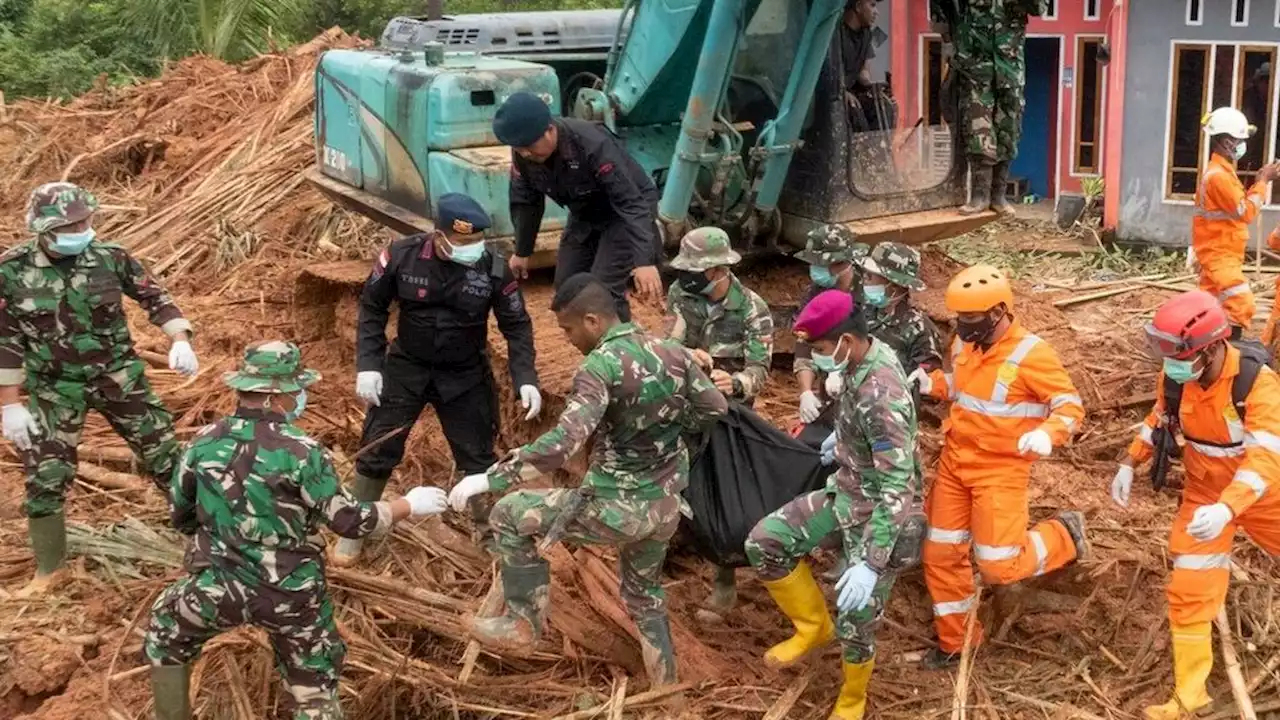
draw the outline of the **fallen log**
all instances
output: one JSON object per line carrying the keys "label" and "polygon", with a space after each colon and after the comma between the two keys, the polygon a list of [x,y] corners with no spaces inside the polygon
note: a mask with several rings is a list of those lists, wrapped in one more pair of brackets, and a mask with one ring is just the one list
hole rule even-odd
{"label": "fallen log", "polygon": [[131,473],[115,472],[87,462],[78,462],[76,474],[87,481],[104,488],[116,490],[145,490],[152,485],[140,476]]}

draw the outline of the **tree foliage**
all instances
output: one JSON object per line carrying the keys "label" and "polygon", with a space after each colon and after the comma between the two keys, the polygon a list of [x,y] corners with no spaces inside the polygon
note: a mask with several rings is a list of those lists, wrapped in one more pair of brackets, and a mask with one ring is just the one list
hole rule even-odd
{"label": "tree foliage", "polygon": [[[398,15],[425,15],[428,0],[0,0],[0,88],[7,96],[68,97],[85,91],[101,79],[118,83],[158,73],[165,60],[201,52],[234,62],[305,40],[334,25],[367,38],[378,38],[387,21]],[[445,14],[608,8],[621,6],[621,0],[443,0]]]}

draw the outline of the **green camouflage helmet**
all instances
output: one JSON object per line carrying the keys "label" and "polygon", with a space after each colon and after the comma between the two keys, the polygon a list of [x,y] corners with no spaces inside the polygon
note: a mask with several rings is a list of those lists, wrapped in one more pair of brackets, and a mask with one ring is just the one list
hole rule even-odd
{"label": "green camouflage helmet", "polygon": [[717,267],[734,265],[741,260],[741,256],[732,249],[729,237],[725,231],[716,227],[703,227],[692,230],[682,238],[679,253],[670,264],[673,269],[684,271],[703,271]]}
{"label": "green camouflage helmet", "polygon": [[926,288],[920,277],[920,254],[916,249],[900,243],[892,242],[884,242],[877,245],[862,263],[864,271],[874,273],[885,278],[894,284],[918,291]]}
{"label": "green camouflage helmet", "polygon": [[246,349],[240,370],[224,373],[224,382],[233,389],[244,392],[275,393],[296,393],[320,379],[319,372],[302,367],[300,348],[292,342],[275,340],[254,343]]}
{"label": "green camouflage helmet", "polygon": [[52,182],[40,186],[31,193],[27,207],[27,224],[30,231],[37,235],[53,231],[54,229],[77,223],[90,217],[98,208],[98,202],[92,193],[72,183],[64,182]]}
{"label": "green camouflage helmet", "polygon": [[826,266],[842,262],[857,262],[868,255],[869,248],[866,244],[858,242],[853,231],[842,225],[833,224],[816,227],[808,233],[805,249],[795,254],[796,258],[813,265]]}

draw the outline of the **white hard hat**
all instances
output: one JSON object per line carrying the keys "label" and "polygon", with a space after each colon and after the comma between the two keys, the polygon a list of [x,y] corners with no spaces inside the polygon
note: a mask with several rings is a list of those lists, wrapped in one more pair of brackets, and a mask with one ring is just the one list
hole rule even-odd
{"label": "white hard hat", "polygon": [[1206,116],[1202,121],[1205,134],[1211,136],[1226,134],[1239,139],[1247,139],[1252,136],[1256,129],[1241,111],[1230,107],[1222,107],[1214,110]]}

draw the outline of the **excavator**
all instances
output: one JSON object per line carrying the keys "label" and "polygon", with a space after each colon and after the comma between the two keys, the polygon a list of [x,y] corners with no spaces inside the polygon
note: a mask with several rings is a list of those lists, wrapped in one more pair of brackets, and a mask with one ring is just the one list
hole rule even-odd
{"label": "excavator", "polygon": [[[900,121],[890,130],[854,132],[844,91],[839,28],[846,0],[627,0],[621,9],[463,15],[435,20],[406,17],[391,20],[375,48],[327,50],[316,69],[315,137],[317,160],[306,179],[335,202],[405,235],[431,231],[436,199],[449,192],[466,192],[488,209],[494,222],[487,240],[498,254],[510,254],[514,229],[508,208],[510,148],[499,144],[490,127],[496,110],[509,95],[523,90],[541,96],[554,113],[599,122],[618,137],[661,189],[657,232],[669,250],[693,227],[716,225],[726,230],[743,256],[784,253],[803,246],[809,229],[822,224],[843,223],[870,245],[885,239],[916,244],[965,233],[995,218],[991,212],[966,217],[956,212],[966,197],[966,169],[956,122]],[[362,283],[368,264],[314,265],[299,281],[298,293],[313,301],[338,295],[332,286]],[[566,211],[549,201],[530,266],[553,266]]]}

